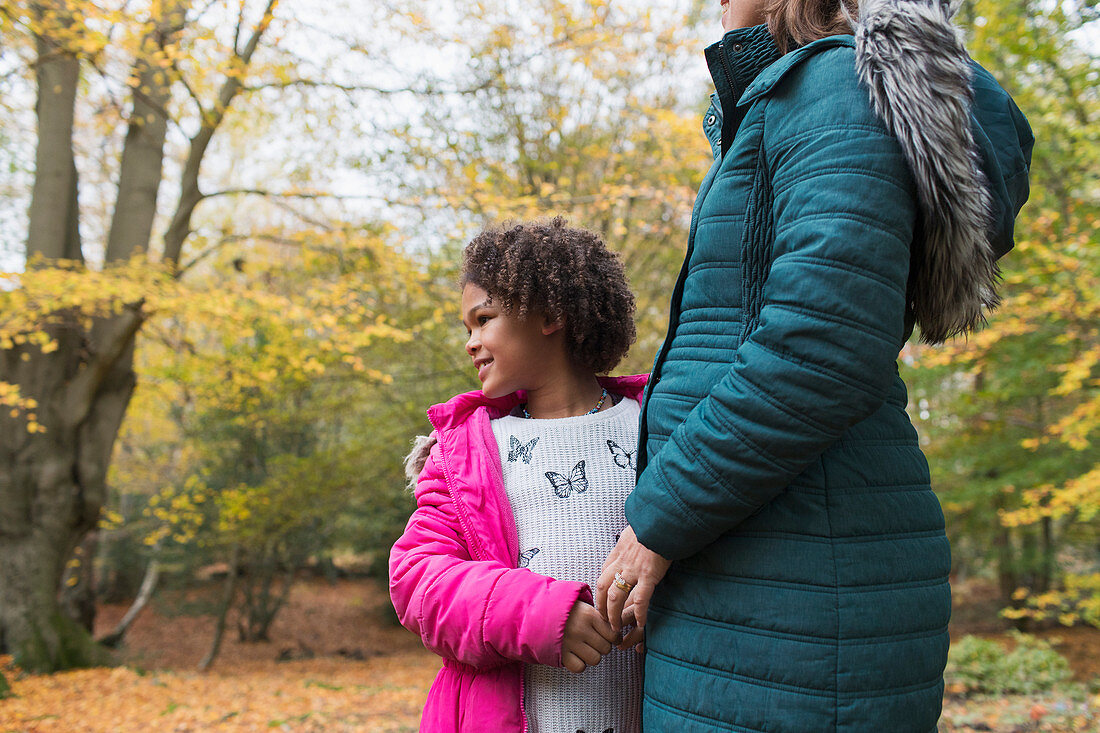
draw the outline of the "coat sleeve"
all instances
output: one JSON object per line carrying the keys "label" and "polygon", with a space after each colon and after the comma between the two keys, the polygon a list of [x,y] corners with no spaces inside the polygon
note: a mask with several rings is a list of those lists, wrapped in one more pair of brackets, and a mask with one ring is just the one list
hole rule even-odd
{"label": "coat sleeve", "polygon": [[525,569],[516,569],[492,560],[474,560],[465,539],[457,509],[449,493],[441,467],[440,446],[435,444],[417,481],[417,507],[390,555],[390,595],[401,624],[418,635],[427,648],[445,658],[482,668],[494,667],[511,660],[561,667],[562,637],[570,609],[578,599],[591,603],[591,591],[585,583],[556,580]]}
{"label": "coat sleeve", "polygon": [[627,504],[627,517],[643,545],[672,560],[690,556],[741,522],[780,493],[850,427],[879,409],[896,374],[896,359],[903,341],[907,278],[916,211],[915,188],[900,146],[871,112],[865,94],[853,84],[847,95],[826,84],[813,92],[816,100],[777,94],[765,112],[765,164],[772,184],[774,234],[768,275],[761,299],[758,323],[735,352],[727,373],[674,431],[645,468]]}

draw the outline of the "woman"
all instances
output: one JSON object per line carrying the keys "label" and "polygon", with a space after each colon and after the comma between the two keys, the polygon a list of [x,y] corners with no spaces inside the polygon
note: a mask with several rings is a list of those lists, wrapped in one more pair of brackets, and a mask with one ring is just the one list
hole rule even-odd
{"label": "woman", "polygon": [[724,38],[705,52],[717,90],[703,124],[716,156],[696,200],[684,265],[673,293],[668,335],[655,363],[642,415],[637,486],[626,504],[629,526],[605,563],[596,602],[614,627],[635,617],[646,638],[644,726],[647,731],[934,731],[940,714],[950,615],[949,547],[925,460],[905,411],[908,399],[895,360],[916,325],[928,343],[972,330],[995,304],[996,259],[1012,247],[1013,219],[1026,197],[1032,135],[1020,112],[987,72],[969,61],[939,0],[815,0],[731,0],[723,5]]}

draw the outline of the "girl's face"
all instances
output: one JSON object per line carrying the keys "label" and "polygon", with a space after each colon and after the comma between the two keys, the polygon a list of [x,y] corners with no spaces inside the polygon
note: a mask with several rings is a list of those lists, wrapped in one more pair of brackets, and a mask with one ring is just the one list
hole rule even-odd
{"label": "girl's face", "polygon": [[503,397],[519,389],[532,390],[548,377],[547,368],[552,362],[553,348],[561,349],[561,341],[550,336],[560,328],[560,324],[548,323],[542,318],[532,316],[522,319],[503,311],[484,289],[469,282],[463,289],[461,303],[462,319],[469,335],[465,348],[472,359],[482,385],[482,393],[489,398]]}
{"label": "girl's face", "polygon": [[749,27],[762,24],[766,21],[764,10],[768,0],[720,0],[722,9],[721,24],[724,32],[740,28]]}

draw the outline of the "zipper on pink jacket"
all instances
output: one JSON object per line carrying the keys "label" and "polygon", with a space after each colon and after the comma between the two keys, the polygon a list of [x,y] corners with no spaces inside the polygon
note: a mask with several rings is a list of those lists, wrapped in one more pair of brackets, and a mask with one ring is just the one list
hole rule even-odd
{"label": "zipper on pink jacket", "polygon": [[523,724],[522,733],[528,733],[528,723],[525,710],[525,671],[522,664],[519,671],[520,681],[520,695],[519,700],[522,723]]}
{"label": "zipper on pink jacket", "polygon": [[[453,473],[447,461],[447,457],[443,447],[443,436],[438,427],[432,420],[430,410],[427,414],[429,420],[437,434],[437,439],[440,444],[443,461],[442,467],[448,491],[458,510],[460,520],[466,537],[474,538],[474,547],[481,549],[471,530],[464,503],[458,496],[454,486]],[[492,488],[505,505],[511,508],[511,504],[503,484],[503,477],[499,462],[499,454],[487,420],[485,429],[478,432],[485,448],[493,450],[499,470],[494,473],[492,483]],[[518,529],[515,524],[514,514],[511,521],[506,524],[506,543],[511,551],[515,551],[518,555]],[[517,560],[510,560],[511,569],[517,569]],[[477,559],[485,560],[484,556]]]}
{"label": "zipper on pink jacket", "polygon": [[[448,491],[458,511],[460,522],[467,537],[473,536],[471,531],[463,502],[459,499],[453,483],[452,472],[447,460],[443,445],[442,434],[432,420],[430,411],[427,416],[437,433],[437,439],[440,444],[440,451],[443,461],[441,466]],[[517,660],[519,683],[519,703],[522,725],[521,733],[528,733],[529,725],[525,710],[525,665]],[[503,477],[501,473],[494,476],[493,487],[504,500],[507,506],[511,507],[511,503],[508,499],[503,483]],[[507,527],[507,539],[512,541],[518,550],[518,529],[515,525],[514,520]],[[487,444],[485,433],[481,431],[480,438]],[[476,543],[475,548],[481,548]]]}

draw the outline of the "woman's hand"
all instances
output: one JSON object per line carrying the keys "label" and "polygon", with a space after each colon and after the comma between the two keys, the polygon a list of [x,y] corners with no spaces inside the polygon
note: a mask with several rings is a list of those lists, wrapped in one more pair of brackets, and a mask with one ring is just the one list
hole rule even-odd
{"label": "woman's hand", "polygon": [[[596,587],[595,604],[600,613],[610,624],[617,635],[623,625],[623,612],[629,596],[635,621],[639,630],[645,626],[649,604],[654,590],[669,568],[671,561],[648,549],[639,542],[632,528],[627,526],[616,545],[604,563],[601,575]],[[616,571],[630,587],[626,592],[614,583]]]}
{"label": "woman's hand", "polygon": [[617,643],[617,648],[624,651],[633,648],[640,654],[644,652],[644,629],[637,625],[637,621],[634,613],[634,607],[632,603],[625,607],[622,615],[623,633],[622,639]]}
{"label": "woman's hand", "polygon": [[580,673],[590,666],[596,666],[618,640],[618,634],[593,606],[583,601],[579,600],[574,603],[567,620],[563,636],[562,651],[562,663],[565,668],[574,673]]}

